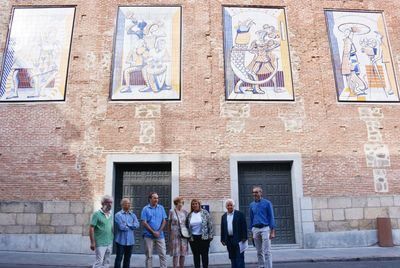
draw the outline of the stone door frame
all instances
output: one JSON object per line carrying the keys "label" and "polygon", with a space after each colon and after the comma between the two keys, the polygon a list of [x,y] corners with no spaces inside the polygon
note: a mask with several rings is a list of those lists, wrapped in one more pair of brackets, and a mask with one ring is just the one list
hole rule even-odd
{"label": "stone door frame", "polygon": [[301,211],[301,201],[303,197],[303,185],[302,164],[301,153],[242,153],[240,154],[230,154],[230,167],[231,189],[231,197],[236,201],[236,207],[240,207],[239,200],[239,191],[238,168],[238,162],[292,162],[291,176],[292,188],[293,204],[296,245],[303,246],[303,239]]}
{"label": "stone door frame", "polygon": [[[112,196],[116,195],[115,194],[115,163],[162,163],[164,162],[171,163],[171,205],[174,197],[179,196],[179,154],[141,154],[117,153],[115,154],[110,154],[106,156],[106,173],[104,185],[104,194]],[[95,201],[97,205],[98,204],[102,196],[97,196]]]}

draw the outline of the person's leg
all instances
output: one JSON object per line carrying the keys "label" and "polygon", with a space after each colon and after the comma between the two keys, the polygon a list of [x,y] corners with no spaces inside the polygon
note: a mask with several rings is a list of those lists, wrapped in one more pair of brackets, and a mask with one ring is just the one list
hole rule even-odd
{"label": "person's leg", "polygon": [[102,268],[103,266],[104,256],[106,249],[106,247],[96,247],[95,251],[95,255],[96,259],[95,262],[92,267],[95,268]]}
{"label": "person's leg", "polygon": [[145,252],[146,260],[145,262],[146,268],[152,268],[152,264],[153,246],[153,239],[146,237],[144,239]]}
{"label": "person's leg", "polygon": [[242,253],[240,253],[240,250],[239,245],[236,250],[235,262],[236,268],[243,268],[245,267],[244,256],[244,252]]}
{"label": "person's leg", "polygon": [[240,253],[240,247],[239,250],[239,254],[240,254],[238,258],[239,259],[238,262],[238,267],[241,268],[245,268],[245,254],[244,252]]}
{"label": "person's leg", "polygon": [[190,245],[192,252],[193,256],[193,260],[195,268],[200,268],[200,247],[199,243],[201,240],[201,238],[194,237],[194,241],[190,241]]}
{"label": "person's leg", "polygon": [[179,257],[180,256],[173,256],[173,268],[177,268],[178,267]]}
{"label": "person's leg", "polygon": [[133,246],[134,245],[130,245],[128,246],[124,246],[124,253],[123,268],[129,268],[130,266],[130,260],[132,252]]}
{"label": "person's leg", "polygon": [[153,241],[156,243],[156,248],[159,258],[160,264],[160,268],[166,268],[167,266],[166,254],[166,250],[165,239],[157,239]]}
{"label": "person's leg", "polygon": [[252,230],[253,234],[253,238],[254,242],[257,252],[258,266],[260,267],[264,267],[264,262],[265,262],[264,258],[264,254],[262,244],[262,238],[261,233],[259,228],[253,228]]}
{"label": "person's leg", "polygon": [[121,91],[121,93],[128,93],[132,92],[131,87],[131,81],[130,77],[133,72],[136,71],[136,67],[129,67],[124,70],[124,79],[126,84],[124,88]]}
{"label": "person's leg", "polygon": [[114,268],[120,268],[121,266],[121,262],[123,257],[124,251],[124,250],[123,246],[117,243],[116,244],[116,256],[114,264]]}
{"label": "person's leg", "polygon": [[235,260],[233,252],[233,247],[232,242],[230,238],[229,237],[226,243],[226,246],[228,251],[228,255],[231,262],[231,268],[235,268]]}
{"label": "person's leg", "polygon": [[104,254],[103,265],[104,268],[109,268],[110,263],[110,259],[112,250],[112,245],[108,245],[110,246],[107,246]]}
{"label": "person's leg", "polygon": [[200,251],[202,262],[202,267],[204,268],[208,268],[209,260],[208,256],[210,243],[210,240],[201,240],[201,247]]}
{"label": "person's leg", "polygon": [[179,266],[180,268],[184,268],[185,258],[185,256],[179,256]]}
{"label": "person's leg", "polygon": [[269,239],[270,231],[269,227],[266,227],[262,229],[262,246],[265,258],[265,268],[272,268],[272,264],[271,247],[271,240]]}
{"label": "person's leg", "polygon": [[18,75],[19,73],[19,69],[13,69],[12,74],[13,79],[12,80],[12,85],[11,90],[9,94],[6,98],[7,99],[17,98],[18,96],[18,92],[19,80]]}
{"label": "person's leg", "polygon": [[227,246],[229,245],[228,249],[229,251],[229,257],[231,260],[231,264],[232,268],[243,268],[244,266],[244,253],[240,253],[240,249],[239,244],[234,242],[233,239],[228,239],[228,243]]}

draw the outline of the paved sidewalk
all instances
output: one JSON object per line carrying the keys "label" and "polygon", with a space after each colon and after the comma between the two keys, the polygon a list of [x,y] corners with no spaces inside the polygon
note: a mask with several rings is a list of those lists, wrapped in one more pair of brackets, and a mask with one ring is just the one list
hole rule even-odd
{"label": "paved sidewalk", "polygon": [[[361,248],[341,248],[319,249],[274,249],[272,253],[273,255],[274,263],[307,262],[338,261],[371,260],[400,260],[400,247],[387,248],[373,247],[365,247]],[[94,260],[94,255],[76,254],[43,253],[21,252],[14,252],[0,251],[0,265],[8,264],[13,265],[31,265],[32,267],[39,266],[76,267],[89,267]],[[210,265],[219,265],[228,264],[229,260],[226,253],[214,253],[210,255]],[[144,263],[144,255],[133,255],[131,263],[132,267],[143,267]],[[256,263],[256,253],[253,249],[246,252],[246,263]],[[188,255],[186,266],[192,266],[192,257]],[[154,258],[154,266],[158,266],[158,258]],[[171,262],[171,257],[168,261]],[[169,262],[169,267],[172,265]]]}

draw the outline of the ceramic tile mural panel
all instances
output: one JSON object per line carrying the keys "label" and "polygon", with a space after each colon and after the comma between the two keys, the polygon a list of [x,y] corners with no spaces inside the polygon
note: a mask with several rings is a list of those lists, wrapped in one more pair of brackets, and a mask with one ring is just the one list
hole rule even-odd
{"label": "ceramic tile mural panel", "polygon": [[290,61],[285,10],[281,8],[241,7],[223,7],[224,33],[224,51],[226,100],[294,100],[291,68]]}
{"label": "ceramic tile mural panel", "polygon": [[337,11],[330,10],[325,12],[330,44],[338,98],[339,101],[378,102],[399,102],[398,88],[395,76],[387,33],[383,16],[381,12]]}
{"label": "ceramic tile mural panel", "polygon": [[75,7],[18,7],[13,9],[12,18],[4,56],[0,87],[0,101],[4,102],[21,101],[59,101],[65,99],[67,77],[71,43],[75,11]]}
{"label": "ceramic tile mural panel", "polygon": [[113,69],[112,73],[111,100],[179,100],[181,95],[181,7],[175,6],[165,6],[161,7],[151,6],[132,7],[120,7],[118,13],[114,49]]}

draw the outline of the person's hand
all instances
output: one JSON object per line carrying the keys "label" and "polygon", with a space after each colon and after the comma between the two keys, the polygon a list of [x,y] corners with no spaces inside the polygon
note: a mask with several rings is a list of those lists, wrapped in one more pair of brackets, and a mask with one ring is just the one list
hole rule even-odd
{"label": "person's hand", "polygon": [[95,249],[95,243],[91,243],[90,248],[93,252]]}
{"label": "person's hand", "polygon": [[226,243],[222,241],[221,242],[223,246],[226,246]]}
{"label": "person's hand", "polygon": [[275,232],[275,230],[272,230],[269,237],[270,240],[274,239],[276,235]]}
{"label": "person's hand", "polygon": [[160,232],[159,231],[155,231],[154,230],[153,235],[155,238],[159,238],[160,236]]}

